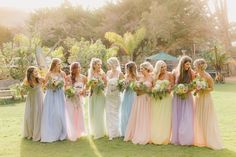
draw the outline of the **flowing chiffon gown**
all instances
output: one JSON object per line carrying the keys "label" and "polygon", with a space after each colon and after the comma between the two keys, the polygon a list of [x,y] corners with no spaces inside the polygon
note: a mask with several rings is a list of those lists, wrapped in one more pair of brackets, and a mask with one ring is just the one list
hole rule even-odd
{"label": "flowing chiffon gown", "polygon": [[[171,143],[177,145],[193,145],[194,137],[194,122],[193,118],[194,114],[193,105],[193,97],[192,93],[188,93],[187,97],[184,99],[175,94],[174,94],[172,102],[172,134]],[[175,83],[177,84],[177,79]]]}
{"label": "flowing chiffon gown", "polygon": [[34,87],[29,89],[26,100],[24,118],[24,129],[23,136],[29,139],[33,138],[33,141],[39,141],[41,138],[41,120],[42,116],[43,98],[43,92],[41,86],[42,85],[37,85]]}
{"label": "flowing chiffon gown", "polygon": [[166,96],[161,99],[156,99],[152,98],[151,109],[151,139],[152,143],[157,144],[167,144],[170,142],[171,130],[171,126],[172,108],[172,96],[169,94],[166,95]]}
{"label": "flowing chiffon gown", "polygon": [[89,104],[88,108],[89,118],[89,128],[90,134],[94,137],[92,138],[97,139],[105,136],[106,135],[105,120],[105,105],[106,101],[104,91],[100,91],[99,93],[92,92],[90,96],[89,97]]}
{"label": "flowing chiffon gown", "polygon": [[[72,141],[74,141],[84,135],[85,135],[84,116],[83,107],[84,103],[84,99],[82,95],[77,94],[75,97],[66,99],[66,119],[67,127],[68,139]],[[78,94],[84,86],[83,82],[76,81],[73,86],[76,88]]]}
{"label": "flowing chiffon gown", "polygon": [[134,100],[136,96],[136,93],[129,87],[127,87],[124,92],[122,99],[120,111],[120,132],[121,136],[125,136],[125,134],[127,126],[131,111]]}
{"label": "flowing chiffon gown", "polygon": [[204,91],[203,93],[199,93],[195,98],[195,116],[194,121],[195,119],[194,128],[195,134],[194,141],[194,145],[202,147],[203,146],[209,147],[216,150],[222,149],[223,147],[217,122],[217,117],[214,108],[213,100],[209,91]]}
{"label": "flowing chiffon gown", "polygon": [[[143,95],[138,95],[135,99],[133,104],[130,117],[128,123],[127,129],[125,135],[124,141],[128,141],[130,140],[135,144],[146,144],[150,142],[151,140],[151,121],[150,117],[151,113],[151,97],[147,94],[141,94]],[[152,86],[151,82],[147,81],[143,82],[146,86],[150,87]]]}
{"label": "flowing chiffon gown", "polygon": [[[51,89],[47,89],[44,101],[43,112],[42,116],[41,129],[41,142],[51,142],[59,140],[63,140],[67,138],[66,122],[65,115],[65,97],[63,88],[62,88],[55,90],[55,91]],[[62,76],[55,76],[51,78],[55,79],[53,80],[64,80]]]}

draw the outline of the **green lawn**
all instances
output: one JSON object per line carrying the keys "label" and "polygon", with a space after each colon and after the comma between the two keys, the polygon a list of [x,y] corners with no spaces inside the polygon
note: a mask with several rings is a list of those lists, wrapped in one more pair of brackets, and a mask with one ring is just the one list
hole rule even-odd
{"label": "green lawn", "polygon": [[86,157],[160,157],[231,157],[236,157],[236,84],[230,83],[228,84],[220,85],[216,85],[216,89],[213,93],[213,95],[222,137],[224,142],[225,149],[220,151],[215,151],[207,148],[189,147],[169,145],[164,146],[150,145],[135,145],[129,142],[123,142],[122,139],[118,139],[111,141],[105,138],[94,141],[86,137],[82,138],[75,142],[66,141],[47,144],[32,141],[21,138],[23,116],[24,110],[24,102],[19,102],[15,103],[11,101],[7,102],[0,101],[0,156],[9,157],[19,157],[17,156],[26,157],[79,157],[77,156]]}

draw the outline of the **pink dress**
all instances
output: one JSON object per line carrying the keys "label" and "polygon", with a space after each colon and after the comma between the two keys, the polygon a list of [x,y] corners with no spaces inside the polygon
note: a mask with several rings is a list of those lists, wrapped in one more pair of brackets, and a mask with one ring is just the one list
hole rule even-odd
{"label": "pink dress", "polygon": [[[74,97],[69,99],[67,97],[66,102],[66,119],[67,127],[68,139],[72,141],[74,141],[81,137],[81,136],[85,134],[84,119],[83,106],[84,102],[83,100],[83,96],[80,96],[78,95]],[[83,83],[81,82],[76,82],[75,81],[74,86],[79,92],[83,87]]]}
{"label": "pink dress", "polygon": [[[127,129],[125,135],[124,141],[128,141],[130,140],[135,144],[146,144],[150,142],[151,138],[151,116],[150,118],[151,112],[151,97],[147,94],[143,94],[135,97],[131,112],[131,114],[128,122]],[[152,85],[151,82],[145,81],[144,84],[149,87],[153,86]]]}

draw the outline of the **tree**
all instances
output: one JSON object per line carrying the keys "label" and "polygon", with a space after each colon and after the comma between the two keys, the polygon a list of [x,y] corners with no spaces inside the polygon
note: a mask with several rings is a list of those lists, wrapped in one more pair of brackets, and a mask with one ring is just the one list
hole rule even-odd
{"label": "tree", "polygon": [[153,2],[151,6],[149,11],[143,13],[142,23],[147,29],[147,37],[154,45],[153,47],[175,53],[184,48],[190,52],[194,52],[193,45],[199,45],[205,44],[211,35],[211,25],[208,24],[209,20],[207,14],[207,10],[203,8],[205,7],[205,3],[197,1],[189,0],[190,1],[182,0],[175,0],[167,1],[160,0]]}
{"label": "tree", "polygon": [[36,65],[35,54],[35,50],[38,44],[39,45],[40,44],[39,40],[36,38],[31,38],[31,39],[22,34],[19,34],[15,35],[12,42],[5,43],[4,42],[3,47],[0,52],[1,60],[2,61],[0,64],[8,70],[3,72],[7,72],[12,78],[20,80],[23,80],[27,67],[31,65]]}
{"label": "tree", "polygon": [[133,57],[134,51],[139,45],[145,37],[145,34],[146,30],[144,27],[139,29],[133,34],[129,32],[125,33],[123,36],[123,37],[116,33],[112,32],[107,32],[104,37],[112,43],[118,46],[124,50],[126,54],[130,56],[131,60],[133,60]]}
{"label": "tree", "polygon": [[[103,63],[106,63],[106,62],[109,57],[116,56],[117,54],[117,50],[119,50],[115,47],[114,47],[107,49],[100,40],[94,41],[96,42],[88,41],[82,38],[80,41],[78,41],[74,40],[74,42],[71,46],[69,52],[70,50],[70,55],[68,59],[69,62],[71,63],[77,61],[81,62],[82,70],[86,74],[89,67],[90,62],[93,57],[96,57],[101,59]],[[104,64],[103,64],[103,68],[106,68]]]}
{"label": "tree", "polygon": [[220,73],[221,74],[222,72],[223,66],[227,64],[229,59],[229,55],[228,54],[224,52],[222,48],[215,46],[214,45],[214,49],[212,49],[206,53],[203,53],[203,56],[207,61],[216,71],[216,73]]}

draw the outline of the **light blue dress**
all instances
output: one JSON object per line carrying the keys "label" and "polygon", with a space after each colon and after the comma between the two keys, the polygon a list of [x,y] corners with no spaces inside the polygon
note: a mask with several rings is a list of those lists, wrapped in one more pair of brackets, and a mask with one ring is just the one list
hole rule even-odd
{"label": "light blue dress", "polygon": [[120,132],[121,136],[124,136],[126,131],[127,126],[130,115],[130,114],[136,93],[129,87],[124,91],[124,94],[122,98],[122,100],[120,112]]}
{"label": "light blue dress", "polygon": [[[66,139],[67,135],[66,127],[65,112],[65,97],[63,89],[62,88],[54,91],[51,89],[47,89],[46,92],[43,109],[41,127],[41,142],[51,142],[59,140],[63,140]],[[63,80],[62,76],[60,77],[52,78],[56,80],[61,79]]]}

